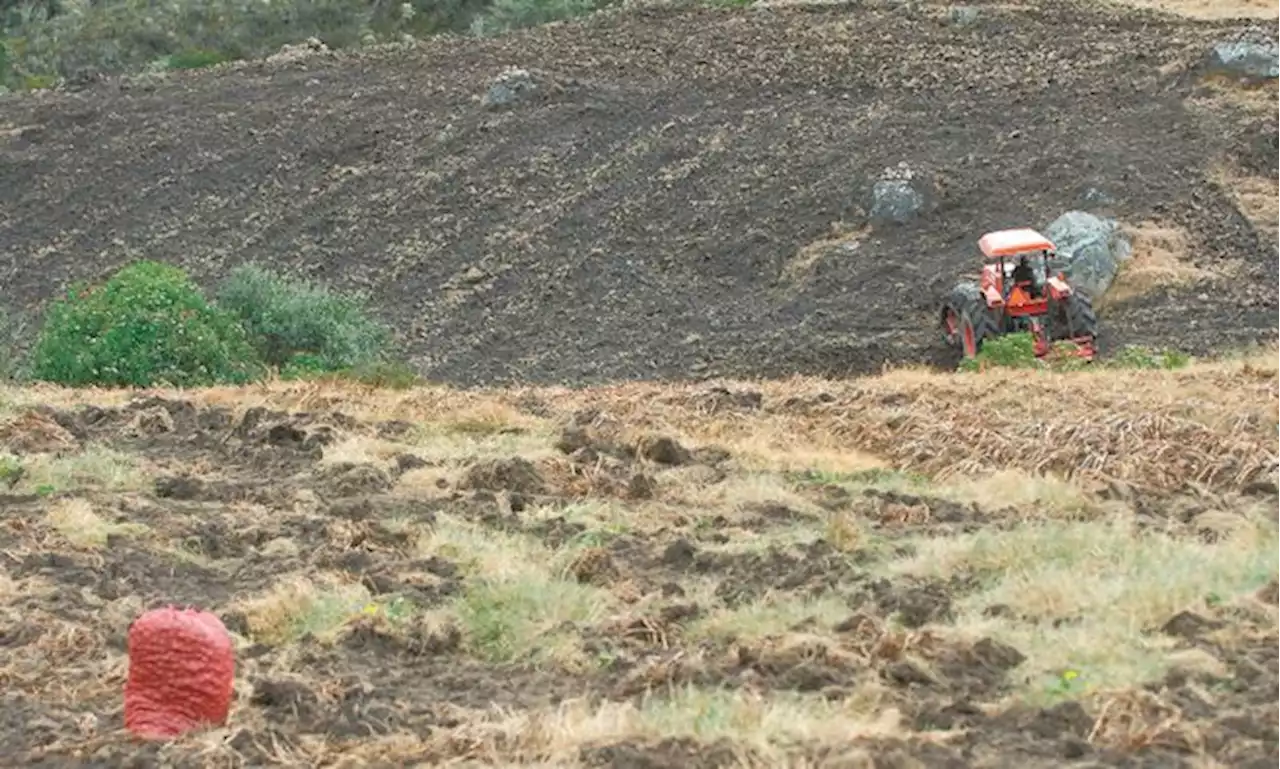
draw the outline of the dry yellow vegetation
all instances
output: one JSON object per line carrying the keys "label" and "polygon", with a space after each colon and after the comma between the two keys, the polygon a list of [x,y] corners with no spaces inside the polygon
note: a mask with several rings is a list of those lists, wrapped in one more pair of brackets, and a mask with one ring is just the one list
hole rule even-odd
{"label": "dry yellow vegetation", "polygon": [[[963,754],[996,763],[1049,744],[1064,765],[1140,753],[1223,766],[1266,754],[1275,719],[1277,352],[1271,349],[1174,371],[1006,372],[948,375],[901,368],[869,380],[639,384],[583,389],[380,391],[354,386],[293,382],[173,393],[1,388],[0,637],[7,639],[3,676],[11,711],[46,727],[17,760],[120,760],[145,754],[190,766],[283,765],[694,766],[871,766],[872,755],[926,763]],[[221,615],[239,647],[237,701],[227,726],[147,749],[122,733],[123,632],[142,608],[169,601],[204,606]]]}
{"label": "dry yellow vegetation", "polygon": [[1206,20],[1218,20],[1248,18],[1273,19],[1280,17],[1280,5],[1274,0],[1119,0],[1120,4],[1141,8],[1151,8],[1195,19]]}

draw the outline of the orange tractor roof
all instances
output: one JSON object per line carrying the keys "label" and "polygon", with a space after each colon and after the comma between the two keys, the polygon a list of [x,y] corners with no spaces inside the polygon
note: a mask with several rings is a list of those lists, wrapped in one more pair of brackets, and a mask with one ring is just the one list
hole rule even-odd
{"label": "orange tractor roof", "polygon": [[1025,228],[994,231],[986,234],[979,240],[979,246],[983,254],[989,258],[997,258],[1035,251],[1056,250],[1055,245],[1044,236],[1032,229]]}

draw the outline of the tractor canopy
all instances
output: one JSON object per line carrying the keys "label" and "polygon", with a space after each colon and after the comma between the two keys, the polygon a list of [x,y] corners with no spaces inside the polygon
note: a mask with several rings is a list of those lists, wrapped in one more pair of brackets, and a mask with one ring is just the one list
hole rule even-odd
{"label": "tractor canopy", "polygon": [[993,260],[1020,255],[1043,255],[1043,252],[1052,252],[1057,249],[1052,242],[1038,232],[1028,228],[991,231],[979,239],[979,247],[986,258]]}

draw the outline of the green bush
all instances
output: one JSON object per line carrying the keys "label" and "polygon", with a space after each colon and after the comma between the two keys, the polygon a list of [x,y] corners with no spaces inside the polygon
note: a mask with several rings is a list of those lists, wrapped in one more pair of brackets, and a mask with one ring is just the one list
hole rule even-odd
{"label": "green bush", "polygon": [[1035,357],[1034,339],[1030,333],[1021,332],[986,340],[976,357],[962,360],[959,367],[962,371],[977,371],[991,367],[1014,368],[1041,368],[1062,371],[1085,370],[1091,367],[1110,369],[1175,369],[1185,367],[1191,360],[1190,355],[1174,350],[1149,348],[1138,346],[1127,346],[1109,358],[1098,358],[1091,364],[1071,354],[1074,344],[1067,341],[1053,343],[1056,351],[1065,354],[1041,360]]}
{"label": "green bush", "polygon": [[263,58],[285,46],[315,37],[334,50],[448,32],[488,33],[576,16],[612,0],[409,0],[403,3],[368,0],[169,0],[161,4],[150,0],[52,0],[5,7],[6,0],[0,0],[0,85],[15,88],[48,87],[62,78],[141,71],[148,68],[190,69],[230,60]]}
{"label": "green bush", "polygon": [[471,33],[477,36],[489,36],[513,30],[576,17],[589,13],[607,4],[601,0],[493,0],[487,11],[477,16],[471,23]]}
{"label": "green bush", "polygon": [[1000,336],[985,340],[976,357],[963,359],[959,368],[968,371],[976,371],[987,367],[1022,368],[1032,368],[1040,365],[1035,355],[1035,344],[1033,336],[1028,331]]}
{"label": "green bush", "polygon": [[167,57],[166,63],[167,69],[179,70],[198,69],[215,65],[229,60],[229,56],[223,52],[200,49],[189,49],[172,54]]}
{"label": "green bush", "polygon": [[388,361],[393,338],[389,328],[375,319],[365,308],[362,297],[335,292],[323,285],[288,279],[254,264],[235,269],[219,288],[217,299],[220,306],[233,313],[240,319],[263,360],[281,370],[282,377],[296,378],[377,365]]}
{"label": "green bush", "polygon": [[32,374],[36,379],[74,386],[199,386],[220,383],[245,383],[262,374],[261,362],[233,314],[209,305],[184,272],[176,267],[144,260],[124,267],[103,285],[92,288],[75,288],[49,308],[32,356]]}
{"label": "green bush", "polygon": [[1191,356],[1179,351],[1167,349],[1154,349],[1142,346],[1131,345],[1125,347],[1105,362],[1107,366],[1118,368],[1159,369],[1174,369],[1183,368],[1191,362]]}

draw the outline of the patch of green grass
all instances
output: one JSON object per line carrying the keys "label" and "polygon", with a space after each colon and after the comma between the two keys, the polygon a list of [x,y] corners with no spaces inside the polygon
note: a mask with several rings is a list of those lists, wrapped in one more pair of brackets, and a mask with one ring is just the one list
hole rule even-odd
{"label": "patch of green grass", "polygon": [[614,599],[607,591],[561,578],[557,564],[565,560],[568,550],[551,550],[530,535],[499,531],[443,516],[419,545],[421,555],[445,557],[457,563],[465,575],[464,591],[448,605],[448,613],[456,619],[468,651],[478,657],[493,661],[521,660],[536,663],[548,662],[564,666],[591,664],[582,650],[580,635],[572,629],[572,624],[597,622],[612,610]]}
{"label": "patch of green grass", "polygon": [[229,61],[231,57],[224,53],[214,50],[194,48],[185,50],[169,55],[165,60],[165,66],[172,70],[189,70],[205,68]]}
{"label": "patch of green grass", "polygon": [[[1208,543],[1194,537],[1138,529],[1130,517],[1091,522],[1045,521],[1003,531],[988,530],[949,538],[917,541],[916,556],[891,565],[889,571],[944,579],[961,573],[979,577],[985,587],[959,601],[957,624],[974,635],[988,635],[1010,644],[1029,657],[1022,669],[1032,698],[1074,696],[1101,688],[1135,686],[1160,677],[1169,667],[1176,640],[1152,632],[1181,610],[1206,606],[1211,597],[1247,595],[1277,576],[1277,527],[1273,520],[1242,514],[1217,542]],[[998,618],[986,615],[991,606],[1006,607]]]}
{"label": "patch of green grass", "polygon": [[1176,350],[1164,348],[1152,348],[1134,345],[1130,345],[1125,347],[1113,356],[1103,361],[1104,367],[1128,369],[1161,369],[1168,370],[1184,368],[1194,360],[1190,355]]}
{"label": "patch of green grass", "polygon": [[579,623],[593,623],[603,619],[611,603],[606,593],[599,589],[546,575],[530,576],[520,579],[491,580],[481,578],[473,581],[451,607],[463,630],[468,651],[484,659],[496,662],[523,661],[574,664],[580,656],[580,636],[572,626]]}
{"label": "patch of green grass", "polygon": [[13,487],[18,483],[26,472],[17,456],[10,455],[0,455],[0,486]]}
{"label": "patch of green grass", "polygon": [[816,621],[816,629],[827,630],[852,614],[847,603],[837,595],[828,595],[800,600],[793,596],[766,596],[756,601],[734,608],[720,607],[691,622],[686,629],[686,636],[692,640],[732,641],[751,641],[793,632],[796,627],[811,620]]}
{"label": "patch of green grass", "polygon": [[958,367],[960,371],[976,372],[991,368],[1034,369],[1061,371],[1133,369],[1151,369],[1170,370],[1183,368],[1194,360],[1190,355],[1173,349],[1129,345],[1107,358],[1097,358],[1091,363],[1072,355],[1075,345],[1068,341],[1054,342],[1054,351],[1065,354],[1047,356],[1043,359],[1036,359],[1034,337],[1028,332],[1019,332],[985,340],[980,351],[975,357],[962,359]]}
{"label": "patch of green grass", "polygon": [[88,490],[120,491],[137,490],[145,485],[148,478],[138,465],[136,457],[99,445],[90,445],[80,452],[58,456],[41,454],[23,458],[7,454],[0,454],[0,485],[8,485],[16,493],[33,493],[48,496],[59,491]]}

